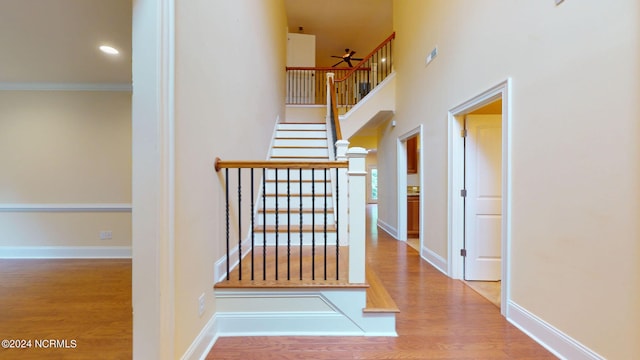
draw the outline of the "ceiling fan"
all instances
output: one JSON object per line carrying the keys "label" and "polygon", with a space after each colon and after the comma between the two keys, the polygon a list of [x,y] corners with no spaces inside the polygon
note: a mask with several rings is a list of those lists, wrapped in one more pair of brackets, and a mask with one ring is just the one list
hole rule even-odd
{"label": "ceiling fan", "polygon": [[350,67],[354,67],[353,66],[351,61],[360,61],[364,59],[360,58],[354,58],[353,56],[356,52],[356,51],[346,48],[345,50],[345,54],[341,56],[330,56],[332,57],[342,59],[337,63],[331,66],[334,67],[344,62],[345,63]]}

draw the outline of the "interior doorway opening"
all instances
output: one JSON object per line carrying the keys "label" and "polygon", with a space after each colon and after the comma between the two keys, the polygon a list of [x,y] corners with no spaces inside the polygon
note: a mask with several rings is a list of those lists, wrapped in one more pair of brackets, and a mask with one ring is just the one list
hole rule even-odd
{"label": "interior doorway opening", "polygon": [[405,241],[419,252],[422,257],[423,221],[424,198],[422,194],[423,172],[422,160],[424,157],[423,151],[424,147],[421,144],[423,138],[422,131],[422,124],[420,126],[400,136],[397,141],[398,165],[398,231],[397,235],[398,240]]}
{"label": "interior doorway opening", "polygon": [[509,79],[449,111],[449,224],[448,273],[453,278],[474,281],[466,283],[501,308],[501,314],[506,315],[506,304],[509,298],[510,188],[510,145],[509,132],[510,126]]}

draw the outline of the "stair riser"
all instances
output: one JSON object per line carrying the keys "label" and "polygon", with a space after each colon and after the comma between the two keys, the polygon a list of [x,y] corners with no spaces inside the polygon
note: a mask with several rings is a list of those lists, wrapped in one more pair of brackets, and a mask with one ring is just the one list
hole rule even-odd
{"label": "stair riser", "polygon": [[[291,181],[289,184],[289,193],[294,193],[298,194],[302,192],[302,194],[312,194],[312,190],[315,189],[315,194],[324,194],[325,190],[325,182],[321,176],[322,182],[317,183],[305,182],[302,183],[302,191],[300,189],[300,182],[296,181]],[[287,182],[278,182],[277,188],[279,195],[287,194]],[[267,194],[274,194],[276,189],[276,182],[269,182],[266,184]],[[326,183],[326,191],[331,195],[331,179],[328,175],[328,180]],[[286,174],[284,178],[286,179]]]}
{"label": "stair riser", "polygon": [[[290,201],[289,206],[292,211],[299,209],[300,205],[300,201],[299,197],[290,197]],[[325,201],[324,197],[315,197],[314,209],[323,209],[325,206]],[[278,208],[286,210],[288,205],[286,196],[284,197],[278,196]],[[303,197],[302,201],[302,205],[304,209],[311,209],[312,205],[312,197]],[[271,196],[266,198],[266,206],[268,209],[275,208],[275,197]],[[329,195],[326,202],[328,208],[333,208],[333,200]],[[259,199],[258,205],[262,208],[262,199]]]}
{"label": "stair riser", "polygon": [[306,138],[323,139],[327,139],[327,131],[282,131],[278,130],[276,133],[276,138]]}
{"label": "stair riser", "polygon": [[[300,225],[300,214],[293,209],[291,213],[288,217],[284,208],[284,212],[280,212],[278,216],[278,224],[282,225],[290,223],[293,225]],[[313,218],[311,213],[303,213],[302,225],[312,225]],[[266,225],[275,225],[276,221],[275,213],[266,213]],[[323,225],[325,221],[323,213],[315,213],[315,225]],[[335,225],[333,210],[328,210],[327,215],[327,224]],[[265,224],[265,218],[263,217],[263,213],[259,213],[254,220],[256,224],[261,225]]]}
{"label": "stair riser", "polygon": [[321,146],[326,147],[328,143],[326,139],[312,139],[308,140],[292,139],[276,139],[274,142],[274,146]]}
{"label": "stair riser", "polygon": [[295,124],[281,123],[279,124],[278,125],[277,130],[307,130],[326,131],[326,124]]}
{"label": "stair riser", "polygon": [[[300,244],[300,234],[291,231],[290,238],[286,231],[278,234],[278,245],[286,245],[290,240],[292,246]],[[303,242],[303,246],[313,244],[313,234],[309,232],[305,233],[303,232],[302,236]],[[266,233],[266,244],[269,246],[276,246],[276,238],[275,233]],[[327,234],[326,241],[327,245],[336,245],[336,232],[328,232]],[[315,233],[315,246],[324,245],[325,241],[325,237],[323,233]],[[263,233],[259,232],[255,232],[254,239],[256,246],[262,246],[263,242]],[[340,243],[344,245],[345,239],[340,239]],[[323,251],[317,248],[316,251]],[[334,247],[333,251],[335,251]]]}
{"label": "stair riser", "polygon": [[270,156],[286,156],[295,158],[296,157],[301,157],[312,156],[317,157],[319,156],[326,157],[330,156],[326,147],[324,148],[273,148]]}
{"label": "stair riser", "polygon": [[[322,169],[311,170],[303,169],[302,172],[302,180],[312,180],[312,172],[315,180],[323,180],[325,171]],[[300,180],[300,173],[299,169],[289,169],[289,176],[290,180]],[[287,180],[287,169],[279,169],[278,172],[278,180]],[[266,180],[275,180],[275,169],[267,169],[266,174]],[[331,171],[335,174],[336,170],[334,169],[327,169],[327,179],[331,179]]]}

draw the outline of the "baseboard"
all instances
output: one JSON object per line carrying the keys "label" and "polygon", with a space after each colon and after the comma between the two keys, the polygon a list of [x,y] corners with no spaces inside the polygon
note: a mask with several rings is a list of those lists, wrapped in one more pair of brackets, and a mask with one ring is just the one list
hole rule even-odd
{"label": "baseboard", "polygon": [[391,236],[396,239],[398,239],[398,233],[397,229],[388,224],[380,219],[378,219],[377,224],[378,228],[379,227],[386,232]]}
{"label": "baseboard", "polygon": [[[216,261],[214,268],[214,279],[218,282],[225,280],[227,274],[226,263],[226,253],[221,258]],[[235,245],[231,250],[229,256],[232,259],[236,259],[234,262],[229,264],[229,273],[239,264],[238,255],[238,249]],[[250,249],[250,239],[249,237],[242,242],[242,249]],[[249,251],[245,251],[242,257],[243,259],[249,252]]]}
{"label": "baseboard", "polygon": [[442,257],[431,250],[423,247],[421,250],[421,257],[426,261],[433,266],[438,270],[444,274],[448,276],[447,272],[448,266],[447,260]]}
{"label": "baseboard", "polygon": [[218,332],[218,318],[215,314],[207,323],[181,358],[181,360],[204,360],[212,348],[219,337]]}
{"label": "baseboard", "polygon": [[104,246],[49,246],[17,247],[4,247],[0,246],[0,258],[9,259],[13,258],[18,259],[42,259],[51,258],[49,259],[80,258],[132,258],[132,248],[129,246],[112,246],[108,247]]}
{"label": "baseboard", "polygon": [[577,341],[512,301],[509,301],[507,305],[507,320],[541,345],[561,359],[567,359],[604,360],[604,358]]}

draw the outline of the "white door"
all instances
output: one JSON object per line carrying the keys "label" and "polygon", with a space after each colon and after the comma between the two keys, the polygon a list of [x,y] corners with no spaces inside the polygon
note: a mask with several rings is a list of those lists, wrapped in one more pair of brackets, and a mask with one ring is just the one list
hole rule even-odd
{"label": "white door", "polygon": [[501,115],[468,115],[465,120],[467,135],[465,139],[465,187],[467,192],[465,200],[465,246],[466,250],[465,265],[465,280],[482,280],[489,281],[501,279],[501,260],[502,186],[501,182],[502,174],[502,164]]}

